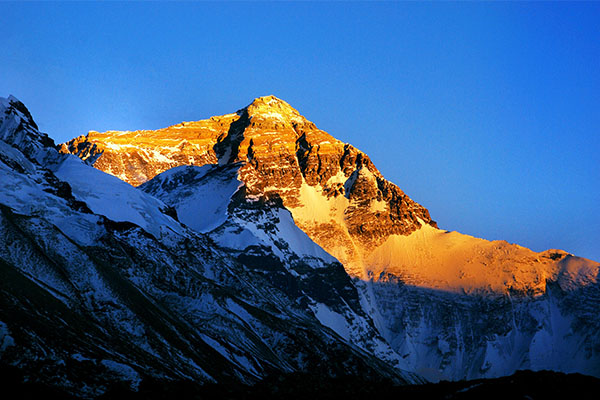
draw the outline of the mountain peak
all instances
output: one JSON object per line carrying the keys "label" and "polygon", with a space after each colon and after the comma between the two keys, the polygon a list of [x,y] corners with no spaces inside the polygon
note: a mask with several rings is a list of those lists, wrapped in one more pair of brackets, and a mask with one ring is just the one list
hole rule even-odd
{"label": "mountain peak", "polygon": [[319,129],[285,101],[271,95],[257,98],[235,114],[229,114],[191,123],[180,124],[156,131],[107,132],[74,139],[61,150],[75,154],[91,163],[94,167],[115,175],[136,186],[175,166],[213,164],[223,168],[236,165],[239,169],[236,179],[244,184],[240,196],[252,202],[257,199],[278,198],[292,213],[294,220],[318,245],[329,251],[345,265],[353,276],[364,276],[361,248],[375,248],[392,235],[407,235],[426,224],[436,226],[427,209],[413,201],[396,186],[383,177],[365,153]]}
{"label": "mountain peak", "polygon": [[284,110],[292,113],[299,114],[290,104],[283,100],[273,95],[268,95],[255,98],[245,109],[251,109],[256,111],[279,110]]}
{"label": "mountain peak", "polygon": [[49,155],[47,149],[52,149],[51,154],[55,145],[53,140],[49,138],[47,134],[38,131],[38,127],[26,106],[22,102],[12,95],[7,98],[0,97],[0,139],[18,149],[31,159],[35,159],[39,161]]}
{"label": "mountain peak", "polygon": [[6,98],[0,97],[0,112],[6,115],[12,114],[16,119],[23,120],[28,124],[37,129],[38,129],[37,125],[33,119],[29,111],[23,103],[13,95],[10,95]]}
{"label": "mountain peak", "polygon": [[255,98],[247,107],[237,112],[241,114],[245,112],[250,119],[278,120],[282,122],[287,122],[291,124],[298,123],[304,123],[308,121],[294,108],[287,102],[271,95]]}

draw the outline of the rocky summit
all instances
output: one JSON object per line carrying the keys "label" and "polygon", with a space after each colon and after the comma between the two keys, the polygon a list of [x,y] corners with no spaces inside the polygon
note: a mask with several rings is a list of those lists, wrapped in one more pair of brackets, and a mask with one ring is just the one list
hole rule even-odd
{"label": "rocky summit", "polygon": [[15,98],[0,99],[0,368],[77,397],[92,398],[106,394],[112,386],[131,394],[154,382],[191,382],[195,384],[252,385],[285,376],[313,380],[360,377],[361,381],[405,384],[500,377],[525,369],[587,374],[600,377],[600,264],[557,249],[538,253],[504,241],[490,241],[439,228],[424,207],[411,200],[399,187],[385,179],[366,154],[320,130],[282,99],[266,95],[234,113],[151,131],[93,131],[58,146],[45,134],[40,132],[27,108]]}
{"label": "rocky summit", "polygon": [[279,198],[287,209],[291,210],[295,221],[313,240],[342,261],[353,276],[365,277],[365,271],[361,261],[363,250],[375,248],[393,234],[406,235],[418,229],[423,224],[436,226],[426,209],[413,201],[395,185],[384,179],[366,154],[320,130],[286,102],[273,96],[266,96],[254,100],[251,104],[235,113],[195,122],[186,122],[156,131],[108,132],[103,133],[91,132],[86,136],[76,138],[62,145],[61,152],[75,154],[98,169],[116,176],[136,186],[149,180],[161,172],[180,165],[239,164],[238,178],[244,185],[246,197],[266,196]]}

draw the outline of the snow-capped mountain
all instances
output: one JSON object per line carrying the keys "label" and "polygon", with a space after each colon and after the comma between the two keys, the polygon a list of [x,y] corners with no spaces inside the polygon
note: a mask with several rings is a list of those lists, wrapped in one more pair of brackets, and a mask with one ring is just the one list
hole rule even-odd
{"label": "snow-capped mountain", "polygon": [[[341,265],[305,237],[304,244],[322,252],[324,259],[304,257],[307,262],[283,263],[277,249],[257,243],[253,251],[241,252],[216,244],[211,237],[180,224],[173,209],[160,200],[69,155],[60,154],[46,135],[39,133],[23,105],[14,98],[2,99],[0,140],[0,242],[0,360],[3,365],[14,365],[24,371],[28,379],[58,386],[80,396],[94,396],[102,393],[110,382],[123,381],[134,387],[145,377],[213,382],[255,382],[271,373],[300,371],[330,375],[356,374],[391,378],[399,382],[421,382],[421,377],[393,366],[395,353],[378,333],[371,319],[359,305],[359,294]],[[341,320],[350,320],[358,338],[354,343],[322,323],[314,310],[329,310]],[[237,229],[233,219],[228,228]]]}
{"label": "snow-capped mountain", "polygon": [[[290,212],[292,222],[329,255],[341,262],[359,292],[362,307],[373,320],[379,333],[401,358],[398,365],[432,379],[460,379],[505,375],[524,368],[583,372],[600,375],[600,342],[594,310],[599,310],[598,283],[599,264],[558,250],[536,253],[520,246],[501,241],[489,241],[439,229],[425,208],[413,201],[396,186],[385,179],[364,153],[320,130],[287,103],[273,96],[256,98],[250,105],[234,113],[195,122],[186,122],[156,131],[90,133],[62,145],[62,151],[76,154],[97,168],[122,178],[148,192],[176,209],[182,222],[193,229],[208,233],[215,241],[234,242],[240,251],[245,251],[244,229],[225,228],[234,221],[256,224],[238,212],[238,203],[275,201]],[[278,240],[289,245],[295,242],[296,233],[279,229],[273,233]],[[276,249],[278,243],[263,243]],[[254,232],[267,231],[259,226]]]}
{"label": "snow-capped mountain", "polygon": [[24,105],[15,98],[0,99],[0,269],[0,362],[21,368],[33,380],[56,385],[78,395],[96,396],[111,382],[123,381],[134,387],[146,376],[203,382],[255,382],[272,373],[296,371],[330,376],[353,375],[391,379],[402,383],[508,375],[519,369],[546,369],[600,376],[600,264],[557,250],[536,253],[516,245],[489,241],[438,229],[429,212],[384,178],[364,153],[318,129],[284,101],[268,95],[235,113],[153,131],[89,133],[58,146],[38,129]]}

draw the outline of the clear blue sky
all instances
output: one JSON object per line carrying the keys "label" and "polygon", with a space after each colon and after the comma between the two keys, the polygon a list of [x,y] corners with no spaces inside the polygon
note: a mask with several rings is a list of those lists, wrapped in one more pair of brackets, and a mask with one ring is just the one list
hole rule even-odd
{"label": "clear blue sky", "polygon": [[323,129],[368,153],[384,175],[429,209],[441,227],[490,239],[504,239],[538,250],[557,248],[600,261],[600,3],[466,3],[462,4],[368,3],[179,3],[77,4],[0,3],[0,95],[14,94],[28,105],[39,125],[59,143],[90,130],[159,128],[186,120],[196,120],[237,110],[259,95],[273,94],[287,101]]}

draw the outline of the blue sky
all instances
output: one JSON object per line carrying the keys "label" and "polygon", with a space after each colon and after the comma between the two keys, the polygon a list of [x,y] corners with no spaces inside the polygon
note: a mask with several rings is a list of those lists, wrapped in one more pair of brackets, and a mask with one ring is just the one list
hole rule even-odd
{"label": "blue sky", "polygon": [[0,95],[14,94],[28,106],[39,125],[59,143],[91,130],[126,129],[153,129],[235,111],[260,95],[273,94],[287,101],[321,128],[366,152],[387,178],[400,186],[411,197],[426,206],[441,227],[489,239],[503,239],[538,250],[557,248],[600,261],[600,7],[599,3],[303,3],[285,3],[0,3]]}

